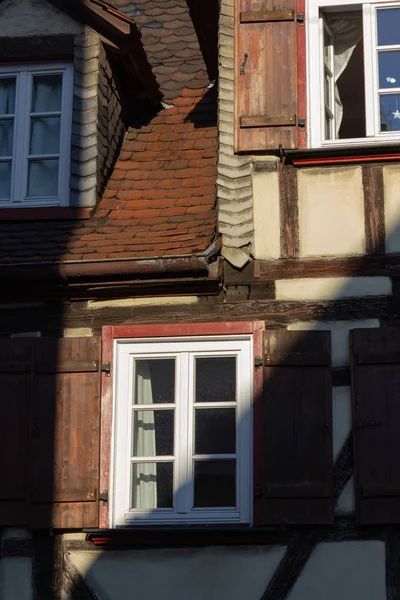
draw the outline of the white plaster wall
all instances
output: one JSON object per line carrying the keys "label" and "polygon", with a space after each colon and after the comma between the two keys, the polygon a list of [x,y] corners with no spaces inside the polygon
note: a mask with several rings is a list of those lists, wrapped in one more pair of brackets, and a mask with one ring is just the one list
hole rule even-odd
{"label": "white plaster wall", "polygon": [[392,293],[392,286],[390,278],[384,277],[335,277],[331,278],[310,278],[288,279],[277,280],[275,284],[276,288],[276,299],[281,300],[331,300],[343,298],[373,296],[388,295]]}
{"label": "white plaster wall", "polygon": [[186,600],[259,600],[266,588],[274,572],[285,553],[285,547],[252,546],[227,547],[142,550],[118,552],[107,552],[100,556],[94,552],[72,552],[69,559],[85,577],[88,584],[101,600]]}
{"label": "white plaster wall", "polygon": [[274,171],[257,171],[253,172],[253,199],[254,221],[254,255],[256,259],[265,260],[280,259],[280,239],[279,186],[278,173],[275,169]]}
{"label": "white plaster wall", "polygon": [[400,169],[399,165],[387,165],[383,167],[384,191],[385,228],[386,230],[386,253],[396,253],[400,252]]}
{"label": "white plaster wall", "polygon": [[365,249],[364,208],[361,167],[341,167],[304,169],[298,171],[299,227],[300,257],[352,255],[363,254]]}
{"label": "white plaster wall", "polygon": [[306,565],[289,596],[289,600],[386,600],[385,571],[385,544],[376,540],[371,542],[357,542],[325,543],[319,544]]}
{"label": "white plaster wall", "polygon": [[82,30],[81,25],[76,22],[63,12],[55,8],[44,0],[6,0],[0,7],[1,33],[1,37],[23,37],[33,35],[77,34]]}

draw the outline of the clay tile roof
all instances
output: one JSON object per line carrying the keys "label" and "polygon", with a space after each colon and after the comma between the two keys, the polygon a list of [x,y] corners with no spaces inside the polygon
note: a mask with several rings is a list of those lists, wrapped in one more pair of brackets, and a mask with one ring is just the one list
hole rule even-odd
{"label": "clay tile roof", "polygon": [[44,221],[0,222],[0,264],[9,263],[78,260],[161,257],[201,253],[214,241],[216,228],[216,161],[217,139],[216,116],[216,88],[191,89],[186,87],[175,100],[173,108],[162,110],[144,128],[128,130],[118,161],[103,197],[90,219],[75,221]]}
{"label": "clay tile roof", "polygon": [[189,12],[186,0],[137,0],[133,2],[129,0],[113,0],[112,4],[121,12],[132,18],[141,32],[143,45],[149,61],[165,99],[172,100],[180,95],[183,88],[198,89],[207,85],[209,81],[203,57]]}

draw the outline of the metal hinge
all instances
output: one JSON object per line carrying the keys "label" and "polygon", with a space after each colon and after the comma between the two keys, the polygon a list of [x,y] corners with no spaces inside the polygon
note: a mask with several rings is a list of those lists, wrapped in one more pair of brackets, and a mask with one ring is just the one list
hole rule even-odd
{"label": "metal hinge", "polygon": [[305,129],[306,125],[306,118],[304,117],[299,117],[298,120],[298,125],[301,129]]}
{"label": "metal hinge", "polygon": [[99,494],[99,500],[102,501],[105,506],[108,506],[109,497],[109,493],[107,489]]}
{"label": "metal hinge", "polygon": [[101,372],[107,373],[105,374],[107,375],[105,376],[110,377],[111,373],[111,363],[108,361],[101,366]]}
{"label": "metal hinge", "polygon": [[261,499],[263,496],[263,491],[261,486],[259,485],[257,485],[254,490],[254,497],[257,501],[257,499]]}
{"label": "metal hinge", "polygon": [[301,13],[297,13],[296,18],[297,23],[301,24],[299,25],[304,25],[304,13],[300,12]]}
{"label": "metal hinge", "polygon": [[262,357],[258,356],[255,356],[254,359],[254,366],[256,369],[262,367],[263,365],[263,361]]}

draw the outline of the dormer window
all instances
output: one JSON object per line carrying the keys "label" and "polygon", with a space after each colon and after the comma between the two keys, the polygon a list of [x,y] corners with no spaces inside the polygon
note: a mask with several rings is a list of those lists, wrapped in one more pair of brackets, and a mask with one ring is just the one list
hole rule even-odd
{"label": "dormer window", "polygon": [[60,64],[51,65],[13,65],[0,67],[0,206],[26,207],[37,206],[67,206],[69,202],[70,154],[72,115],[72,98],[73,72],[72,65]]}

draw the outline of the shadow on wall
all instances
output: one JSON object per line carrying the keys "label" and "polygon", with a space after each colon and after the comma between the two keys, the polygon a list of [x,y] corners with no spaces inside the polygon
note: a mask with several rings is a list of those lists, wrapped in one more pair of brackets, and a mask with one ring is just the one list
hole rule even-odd
{"label": "shadow on wall", "polygon": [[[328,600],[340,597],[344,600],[373,600],[390,598],[390,580],[385,573],[385,549],[379,531],[370,541],[337,543],[332,536],[328,543],[321,543],[323,527],[308,526],[282,543],[228,546],[229,542],[205,542],[203,547],[193,547],[193,542],[179,548],[179,543],[160,541],[153,548],[132,544],[130,548],[88,552],[72,552],[67,561],[85,579],[70,589],[69,599],[96,598],[103,600],[127,600],[133,598],[157,599],[161,596],[177,600],[243,600],[270,600],[289,598],[296,600],[316,600],[323,596]],[[298,330],[297,344],[289,350],[295,354],[313,346],[313,331],[331,330],[332,365],[338,376],[332,387],[332,432],[327,432],[333,451],[334,465],[332,481],[336,523],[346,520],[355,523],[355,511],[353,468],[351,390],[348,370],[349,364],[349,333],[352,328],[371,328],[393,324],[389,316],[397,297],[390,295],[391,281],[384,279],[363,278],[358,280],[338,279],[332,303],[312,320],[289,324],[288,330]],[[267,391],[274,388],[280,370],[272,369],[268,380]],[[361,298],[367,295],[376,296],[376,303],[372,309],[367,307]],[[346,299],[360,297],[360,303],[346,315],[346,309],[351,303]],[[392,237],[400,235],[400,226],[391,231],[388,247]],[[293,397],[285,396],[281,399],[289,409]],[[333,317],[340,304],[341,317]],[[304,438],[297,441],[301,444],[305,442]]]}

